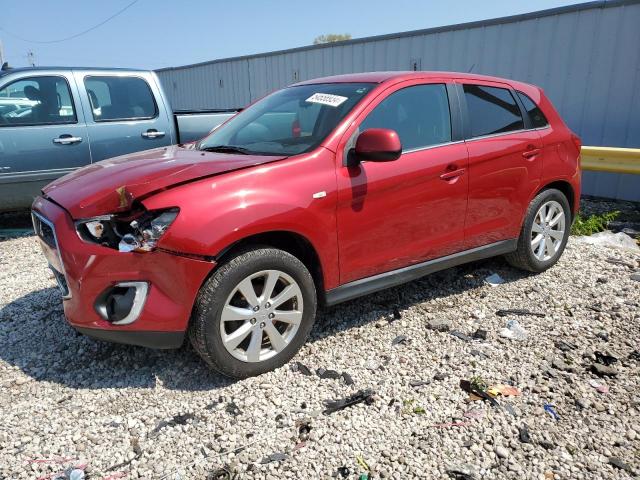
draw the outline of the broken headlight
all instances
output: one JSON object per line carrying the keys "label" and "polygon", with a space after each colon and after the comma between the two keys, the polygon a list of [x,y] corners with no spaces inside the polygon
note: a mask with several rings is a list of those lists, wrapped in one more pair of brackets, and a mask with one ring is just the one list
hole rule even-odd
{"label": "broken headlight", "polygon": [[86,241],[119,250],[121,252],[148,252],[155,249],[158,241],[176,218],[179,212],[178,208],[148,211],[144,210],[133,213],[101,216],[77,221],[76,226],[79,236]]}

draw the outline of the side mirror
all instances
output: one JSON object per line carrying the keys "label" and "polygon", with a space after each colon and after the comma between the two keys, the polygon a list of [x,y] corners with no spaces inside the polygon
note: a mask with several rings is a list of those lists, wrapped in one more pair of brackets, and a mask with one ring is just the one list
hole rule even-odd
{"label": "side mirror", "polygon": [[389,129],[373,128],[364,131],[358,136],[353,154],[355,162],[368,161],[381,162],[385,162],[397,160],[400,156],[402,152],[402,146],[398,135],[396,131]]}

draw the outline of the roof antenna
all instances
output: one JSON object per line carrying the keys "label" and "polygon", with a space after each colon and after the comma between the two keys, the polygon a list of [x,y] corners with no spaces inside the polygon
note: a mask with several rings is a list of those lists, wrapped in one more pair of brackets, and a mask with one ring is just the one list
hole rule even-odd
{"label": "roof antenna", "polygon": [[11,69],[8,62],[4,62],[1,67],[0,70],[1,71],[6,71]]}
{"label": "roof antenna", "polygon": [[476,64],[475,63],[473,64],[472,65],[467,72],[467,73],[471,73],[474,68]]}

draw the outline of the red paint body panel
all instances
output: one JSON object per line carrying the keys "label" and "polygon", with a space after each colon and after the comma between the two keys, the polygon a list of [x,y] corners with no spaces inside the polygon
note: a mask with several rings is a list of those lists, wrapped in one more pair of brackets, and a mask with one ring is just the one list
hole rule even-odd
{"label": "red paint body panel", "polygon": [[[241,155],[235,156],[218,153],[204,152],[178,146],[149,150],[102,161],[77,170],[47,185],[42,192],[57,203],[65,206],[74,219],[91,217],[110,212],[126,211],[130,208],[133,200],[174,185],[187,181],[277,160],[283,157]],[[116,190],[122,188],[126,189],[121,194]]]}
{"label": "red paint body panel", "polygon": [[338,171],[338,224],[341,282],[344,283],[463,250],[465,213],[467,204],[467,176],[463,175],[447,180],[440,178],[450,164],[465,168],[468,154],[463,143],[403,154],[397,161],[381,163],[366,162],[356,167],[341,167]]}
{"label": "red paint body panel", "polygon": [[[149,209],[161,208],[170,205],[189,205],[189,209],[182,209],[166,235],[161,238],[159,245],[167,249],[201,255],[216,255],[234,243],[247,237],[264,232],[283,231],[295,233],[307,239],[315,249],[321,261],[325,287],[329,289],[338,285],[337,239],[335,214],[336,196],[336,183],[333,153],[320,147],[312,154],[299,156],[226,175],[203,179],[159,193],[144,201],[144,205]],[[325,197],[314,199],[313,194],[325,191]]]}
{"label": "red paint body panel", "polygon": [[530,93],[525,91],[541,108],[549,121],[551,128],[539,130],[544,148],[544,158],[541,184],[546,185],[558,181],[568,182],[572,187],[574,195],[572,203],[574,216],[579,211],[581,186],[580,149],[571,139],[573,133],[564,123],[552,104],[539,88],[529,86]]}
{"label": "red paint body panel", "polygon": [[[578,209],[580,190],[579,150],[569,131],[540,89],[527,84],[478,75],[441,72],[376,72],[318,79],[302,83],[367,82],[378,83],[312,152],[290,157],[240,155],[202,152],[177,146],[143,152],[101,162],[79,170],[48,185],[32,207],[54,224],[72,298],[64,301],[65,313],[73,326],[107,330],[178,332],[186,330],[197,292],[217,263],[205,259],[215,258],[235,243],[254,235],[271,232],[286,232],[305,238],[319,259],[324,289],[330,290],[348,282],[490,243],[518,236],[527,206],[540,189],[554,182],[567,182],[573,191],[574,212]],[[462,140],[405,153],[393,162],[365,162],[353,167],[344,166],[345,147],[365,116],[392,92],[407,86],[426,83],[468,82],[512,87],[525,93],[541,107],[550,124],[548,128],[507,133],[484,138]],[[129,210],[134,200],[150,210],[179,207],[179,214],[159,242],[157,250],[147,253],[123,253],[82,240],[75,231],[74,220]],[[150,292],[141,316],[131,325],[115,326],[100,318],[93,307],[97,297],[115,282],[135,280],[150,282]],[[56,251],[43,243],[46,256],[55,260]]]}
{"label": "red paint body panel", "polygon": [[[534,193],[538,191],[541,185],[542,164],[543,160],[542,145],[538,131],[532,130],[485,138],[480,138],[466,142],[469,155],[469,196],[465,230],[466,248],[471,248],[518,236],[523,215]],[[541,152],[528,158],[523,157],[523,153],[534,148]]]}

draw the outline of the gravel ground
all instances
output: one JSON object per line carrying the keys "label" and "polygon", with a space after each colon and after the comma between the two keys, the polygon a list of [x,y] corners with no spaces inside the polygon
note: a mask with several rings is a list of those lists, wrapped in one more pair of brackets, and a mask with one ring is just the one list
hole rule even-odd
{"label": "gravel ground", "polygon": [[[290,365],[256,378],[235,382],[208,371],[192,350],[160,351],[97,342],[76,334],[64,321],[59,295],[33,236],[0,241],[0,479],[48,478],[70,466],[86,466],[87,478],[203,479],[208,478],[357,478],[369,468],[373,478],[413,478],[624,479],[640,475],[640,284],[630,277],[640,269],[640,254],[570,242],[560,264],[540,275],[529,276],[513,269],[500,259],[480,262],[442,272],[412,283],[323,311],[308,343]],[[458,382],[475,377],[474,384],[514,384],[522,395],[497,398],[497,408],[482,400],[470,402]],[[376,392],[371,403],[361,403],[329,415],[322,414],[324,400],[341,398],[369,388]],[[591,372],[597,351],[618,358],[604,378]],[[499,332],[516,318],[528,333],[523,341],[499,337]],[[319,378],[315,372],[319,367],[348,373],[355,383],[349,386],[344,378]],[[497,310],[512,308],[528,309],[545,315],[499,316]],[[495,287],[485,283],[484,278],[496,271],[506,282]],[[313,371],[309,376],[292,368],[297,360]],[[487,340],[467,338],[479,329],[487,331]],[[231,471],[231,477],[213,475],[221,466]],[[270,463],[263,463],[273,454],[283,454]]]}

